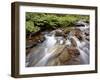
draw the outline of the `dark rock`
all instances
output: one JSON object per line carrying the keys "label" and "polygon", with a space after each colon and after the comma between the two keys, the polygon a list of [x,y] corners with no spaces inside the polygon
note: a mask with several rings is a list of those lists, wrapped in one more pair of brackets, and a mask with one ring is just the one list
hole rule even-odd
{"label": "dark rock", "polygon": [[89,36],[89,33],[85,33],[86,36]]}
{"label": "dark rock", "polygon": [[75,47],[70,47],[72,48],[68,48],[68,52],[72,57],[76,57],[76,56],[80,55],[80,54],[79,50]]}
{"label": "dark rock", "polygon": [[72,38],[71,37],[71,42],[73,47],[77,47],[77,45],[76,41]]}
{"label": "dark rock", "polygon": [[26,51],[26,55],[28,55],[31,49],[32,48],[27,48]]}
{"label": "dark rock", "polygon": [[76,29],[74,34],[81,42],[83,40],[82,33],[80,30]]}
{"label": "dark rock", "polygon": [[81,42],[83,40],[82,36],[78,36],[78,38]]}
{"label": "dark rock", "polygon": [[56,31],[55,34],[55,36],[64,36],[64,33],[62,32]]}
{"label": "dark rock", "polygon": [[32,39],[27,39],[26,44],[26,49],[35,47],[36,45],[44,41],[45,39],[44,34],[43,36],[40,32],[40,34],[35,35],[30,38]]}
{"label": "dark rock", "polygon": [[82,21],[79,21],[74,25],[79,27],[82,26],[80,27],[84,26],[83,27],[87,24],[86,23]]}

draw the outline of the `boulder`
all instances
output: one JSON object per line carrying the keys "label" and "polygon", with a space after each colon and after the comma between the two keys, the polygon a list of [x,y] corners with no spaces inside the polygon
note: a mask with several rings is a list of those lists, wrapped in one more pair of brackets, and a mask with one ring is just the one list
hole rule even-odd
{"label": "boulder", "polygon": [[59,29],[57,30],[55,30],[55,36],[64,36],[65,35],[63,31]]}
{"label": "boulder", "polygon": [[76,57],[76,56],[80,55],[80,54],[79,50],[75,47],[70,47],[69,49],[68,47],[68,52],[72,57]]}
{"label": "boulder", "polygon": [[81,42],[83,39],[82,35],[83,35],[81,31],[78,29],[76,29],[74,34]]}
{"label": "boulder", "polygon": [[30,38],[32,39],[27,39],[26,42],[26,50],[27,48],[26,53],[27,55],[31,49],[32,48],[38,44],[44,41],[45,39],[44,35],[40,34],[41,35],[35,35]]}
{"label": "boulder", "polygon": [[71,56],[68,52],[67,48],[65,48],[62,52],[58,58],[59,58],[60,64],[64,65],[69,59],[70,61]]}
{"label": "boulder", "polygon": [[77,45],[76,41],[72,38],[69,40],[71,41],[71,45],[74,47],[77,47]]}

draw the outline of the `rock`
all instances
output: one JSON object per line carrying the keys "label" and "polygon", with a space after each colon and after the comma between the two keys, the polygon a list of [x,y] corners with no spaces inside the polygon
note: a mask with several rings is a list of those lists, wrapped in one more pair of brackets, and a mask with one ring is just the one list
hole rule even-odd
{"label": "rock", "polygon": [[66,46],[69,47],[71,46],[71,42],[68,38],[65,43]]}
{"label": "rock", "polygon": [[76,29],[74,34],[81,42],[83,39],[82,35],[84,35],[81,33],[83,32],[78,29]]}
{"label": "rock", "polygon": [[57,59],[53,59],[46,65],[49,66],[54,66],[61,65],[60,60],[59,62],[59,58],[55,58]]}
{"label": "rock", "polygon": [[89,37],[88,39],[87,37],[86,40],[90,41]]}
{"label": "rock", "polygon": [[38,41],[39,42],[43,42],[45,39],[44,35],[40,35]]}
{"label": "rock", "polygon": [[80,63],[80,59],[76,57],[77,58],[72,58],[71,60],[67,61],[66,65],[79,65]]}
{"label": "rock", "polygon": [[32,48],[27,48],[26,51],[26,55],[28,55],[31,49]]}
{"label": "rock", "polygon": [[58,29],[59,30],[55,30],[55,36],[65,36],[64,32],[62,30]]}
{"label": "rock", "polygon": [[76,56],[80,55],[80,54],[79,50],[75,47],[70,47],[69,49],[68,47],[68,52],[72,57],[76,57]]}
{"label": "rock", "polygon": [[58,57],[61,65],[62,63],[64,65],[71,57],[71,56],[68,52],[67,48],[65,48],[62,52],[60,56]]}
{"label": "rock", "polygon": [[80,34],[80,36],[78,36],[78,38],[81,42],[83,39],[83,38]]}
{"label": "rock", "polygon": [[32,36],[31,40],[27,40],[26,44],[27,42],[26,46],[28,47],[32,47],[33,45],[33,47],[37,45],[39,43],[43,42],[45,39],[44,35],[40,34],[38,35],[36,35]]}
{"label": "rock", "polygon": [[80,21],[76,22],[75,26],[82,27],[83,25],[83,27],[87,24],[83,21]]}
{"label": "rock", "polygon": [[72,32],[72,28],[71,30],[67,29],[69,30],[66,29],[62,32],[64,32],[64,38],[69,37],[67,36],[71,33],[69,32]]}
{"label": "rock", "polygon": [[65,34],[69,34],[70,32],[70,30],[64,30],[64,32]]}
{"label": "rock", "polygon": [[80,54],[80,53],[78,49],[75,49],[74,52],[75,56],[81,55]]}
{"label": "rock", "polygon": [[71,44],[73,47],[77,47],[77,45],[76,41],[72,38],[69,40],[71,40]]}
{"label": "rock", "polygon": [[89,33],[85,33],[86,36],[89,36]]}

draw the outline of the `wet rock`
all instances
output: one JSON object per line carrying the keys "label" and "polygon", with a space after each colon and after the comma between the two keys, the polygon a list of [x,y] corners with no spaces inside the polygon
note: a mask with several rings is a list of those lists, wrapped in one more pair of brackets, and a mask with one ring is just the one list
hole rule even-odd
{"label": "wet rock", "polygon": [[83,32],[78,29],[76,29],[74,33],[74,34],[81,42],[83,39],[82,35],[84,35],[81,33]]}
{"label": "wet rock", "polygon": [[55,36],[65,36],[64,32],[60,29],[56,30],[55,31]]}
{"label": "wet rock", "polygon": [[44,35],[40,35],[38,40],[39,42],[43,42],[45,39]]}
{"label": "wet rock", "polygon": [[27,56],[30,52],[31,48],[27,48],[26,50],[26,54]]}
{"label": "wet rock", "polygon": [[71,44],[73,47],[77,47],[77,45],[76,41],[72,38],[71,39]]}
{"label": "wet rock", "polygon": [[78,36],[78,38],[81,42],[83,39],[83,38],[80,34],[80,36]]}
{"label": "wet rock", "polygon": [[68,48],[68,52],[72,57],[76,57],[76,56],[80,55],[80,54],[79,50],[75,47],[70,47],[72,48]]}
{"label": "wet rock", "polygon": [[65,48],[62,52],[60,56],[58,57],[59,59],[60,64],[64,65],[69,59],[70,61],[71,56],[68,52],[67,48]]}
{"label": "wet rock", "polygon": [[68,36],[70,32],[69,30],[65,30],[64,33],[64,38],[68,37]]}
{"label": "wet rock", "polygon": [[[67,61],[71,59],[71,55],[68,53],[67,48],[65,48],[61,51],[58,51],[61,49],[57,50],[59,54],[49,62],[48,65],[51,66],[64,65],[65,65]],[[59,52],[60,52],[61,53],[59,53]],[[57,54],[57,53],[56,52],[56,54]]]}
{"label": "wet rock", "polygon": [[52,61],[51,61],[46,65],[49,66],[54,66],[61,65],[60,60],[59,62],[59,58],[55,58],[57,59],[52,59]]}
{"label": "wet rock", "polygon": [[90,39],[88,38],[84,38],[88,41],[90,41]]}
{"label": "wet rock", "polygon": [[80,63],[80,59],[76,57],[77,58],[70,58],[72,59],[68,61],[67,60],[66,65],[79,65]]}
{"label": "wet rock", "polygon": [[69,34],[70,32],[71,31],[66,29],[62,31],[66,34]]}
{"label": "wet rock", "polygon": [[64,36],[64,33],[62,32],[57,32],[56,31],[55,36]]}
{"label": "wet rock", "polygon": [[75,56],[80,55],[80,53],[78,49],[75,49],[74,52]]}
{"label": "wet rock", "polygon": [[43,42],[45,39],[44,35],[40,35],[42,34],[34,36],[30,39],[32,40],[27,40],[26,44],[27,43],[26,45],[28,49],[29,46],[30,47],[35,46],[39,43]]}
{"label": "wet rock", "polygon": [[86,36],[89,36],[89,33],[85,33]]}

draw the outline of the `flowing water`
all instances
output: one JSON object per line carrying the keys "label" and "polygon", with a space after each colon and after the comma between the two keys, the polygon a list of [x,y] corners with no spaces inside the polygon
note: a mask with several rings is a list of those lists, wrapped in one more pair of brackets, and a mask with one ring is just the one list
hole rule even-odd
{"label": "flowing water", "polygon": [[[64,42],[63,38],[64,37],[55,37],[55,31],[50,32],[52,33],[45,34],[45,38],[46,40],[42,43],[38,45],[34,48],[33,48],[27,57],[26,60],[27,64],[26,62],[26,66],[47,66],[48,62],[55,56],[54,52],[56,51],[57,47],[56,45],[63,45],[63,43]],[[89,64],[89,41],[85,40],[85,39],[82,41],[81,41],[76,37],[71,34],[71,31],[67,37],[66,38],[66,42],[65,40],[66,43],[64,45],[67,45],[65,46],[70,47],[72,43],[71,44],[70,38],[73,38],[75,41],[77,45],[77,47],[75,47],[79,50],[80,54],[78,57],[80,60],[80,64]],[[84,30],[87,30],[87,26],[85,29],[84,27]],[[83,29],[82,27],[81,31],[83,31]]]}
{"label": "flowing water", "polygon": [[79,57],[81,65],[82,64],[89,64],[89,50],[87,45],[87,41],[84,41],[80,42],[75,36],[71,37],[76,41],[77,45],[77,49],[78,49],[80,53]]}

